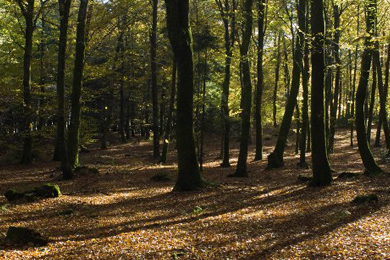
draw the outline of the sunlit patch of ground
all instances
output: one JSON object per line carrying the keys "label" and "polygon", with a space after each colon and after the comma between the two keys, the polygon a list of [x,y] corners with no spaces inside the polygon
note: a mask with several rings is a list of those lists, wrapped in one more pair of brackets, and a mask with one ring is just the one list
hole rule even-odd
{"label": "sunlit patch of ground", "polygon": [[[371,178],[363,176],[357,178],[340,180],[335,177],[343,171],[361,172],[363,168],[356,147],[350,148],[347,131],[343,131],[337,137],[335,152],[330,155],[331,164],[336,173],[332,186],[319,189],[309,188],[297,181],[298,174],[311,175],[311,169],[298,169],[296,165],[299,159],[293,150],[294,136],[290,136],[290,145],[286,148],[285,168],[266,171],[266,152],[263,161],[253,163],[254,149],[251,145],[248,168],[250,177],[245,179],[225,178],[233,172],[238,152],[238,142],[232,142],[232,168],[220,168],[219,150],[220,140],[215,138],[207,142],[204,177],[211,182],[220,184],[201,191],[184,193],[171,193],[176,173],[175,152],[171,152],[165,165],[156,164],[151,155],[151,144],[147,142],[119,145],[104,151],[92,149],[90,153],[82,154],[82,163],[100,168],[99,176],[91,174],[80,176],[69,182],[61,181],[57,163],[37,163],[32,166],[0,166],[0,194],[10,188],[27,187],[49,182],[59,183],[63,193],[62,197],[34,202],[10,204],[0,211],[0,237],[4,235],[9,225],[32,227],[51,239],[49,246],[37,248],[14,248],[7,244],[0,244],[0,259],[223,259],[390,259],[390,179],[388,175]],[[356,195],[374,193],[379,197],[379,203],[356,205],[351,203]],[[162,183],[151,182],[150,178],[157,173],[166,173],[174,180]],[[265,141],[265,151],[270,152],[275,141],[271,130],[264,132],[273,139]],[[378,157],[382,157],[383,151],[379,148],[373,150]],[[63,210],[74,210],[72,215],[60,215]],[[7,204],[5,198],[0,196],[0,205]],[[382,164],[383,169],[389,170],[388,165]]]}

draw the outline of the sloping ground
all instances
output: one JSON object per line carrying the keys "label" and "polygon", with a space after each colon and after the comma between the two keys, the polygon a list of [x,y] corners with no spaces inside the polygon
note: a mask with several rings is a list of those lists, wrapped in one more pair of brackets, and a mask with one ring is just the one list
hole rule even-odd
{"label": "sloping ground", "polygon": [[[0,259],[222,259],[390,259],[390,175],[385,175],[372,178],[362,176],[351,179],[336,179],[337,175],[343,171],[362,172],[362,167],[357,150],[349,147],[348,136],[338,135],[336,153],[330,156],[332,166],[336,171],[333,186],[318,189],[310,188],[296,180],[299,174],[311,175],[311,170],[296,169],[298,158],[288,147],[285,168],[264,172],[265,161],[249,163],[250,178],[244,179],[225,178],[234,172],[234,168],[224,169],[218,167],[219,140],[209,141],[204,175],[207,180],[220,185],[197,192],[171,193],[175,180],[158,184],[149,178],[158,173],[166,173],[174,178],[176,164],[156,165],[152,161],[150,143],[118,145],[105,151],[94,149],[88,154],[82,154],[83,164],[99,167],[100,175],[89,174],[78,176],[72,181],[66,182],[59,179],[58,164],[50,162],[37,163],[31,166],[1,166],[0,171],[0,193],[4,194],[7,189],[33,186],[48,182],[54,182],[60,185],[63,195],[59,198],[8,205],[0,211],[0,233],[4,237],[8,226],[24,226],[38,230],[42,234],[49,237],[51,241],[48,246],[35,248],[15,248],[5,243],[0,244]],[[359,205],[350,203],[357,194],[378,194],[379,202]],[[238,143],[233,143],[232,158],[236,158]],[[274,141],[268,140],[265,152],[269,152]],[[6,204],[5,197],[0,196],[0,205]],[[174,152],[169,157],[170,162],[174,161]],[[63,212],[73,212],[70,216]],[[376,150],[378,156],[383,152]],[[381,165],[387,170],[387,165]]]}

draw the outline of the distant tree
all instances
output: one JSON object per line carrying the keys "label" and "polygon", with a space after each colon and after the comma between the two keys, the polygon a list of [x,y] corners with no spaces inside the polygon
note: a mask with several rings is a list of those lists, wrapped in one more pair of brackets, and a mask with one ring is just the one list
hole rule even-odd
{"label": "distant tree", "polygon": [[305,16],[304,14],[305,6],[303,2],[302,3],[298,2],[297,7],[298,19],[299,31],[298,29],[297,39],[295,39],[294,57],[291,87],[288,98],[285,111],[279,132],[276,145],[272,153],[268,157],[268,162],[267,169],[280,167],[284,165],[283,158],[287,140],[288,133],[290,129],[293,113],[295,108],[297,104],[297,98],[299,90],[301,71],[303,64],[302,60],[303,56],[303,51],[305,23]]}
{"label": "distant tree", "polygon": [[248,54],[251,39],[252,31],[253,18],[252,14],[252,10],[253,0],[245,0],[243,4],[242,10],[244,19],[242,30],[242,36],[240,48],[240,67],[242,75],[242,81],[241,85],[242,91],[242,110],[241,121],[242,119],[241,128],[241,138],[239,154],[237,166],[236,171],[231,177],[248,177],[247,167],[248,145],[249,140],[250,136],[250,119],[252,96],[252,85],[250,75],[250,66]]}
{"label": "distant tree", "polygon": [[196,153],[194,137],[193,120],[193,104],[194,82],[194,69],[192,43],[192,36],[189,24],[189,0],[165,0],[166,5],[168,34],[177,63],[178,73],[177,100],[177,123],[176,128],[178,163],[178,178],[173,191],[188,191],[204,187],[205,183],[201,176],[199,169]]}
{"label": "distant tree", "polygon": [[230,151],[229,147],[230,141],[230,128],[229,105],[229,94],[230,88],[231,68],[231,64],[236,33],[236,18],[237,0],[228,0],[224,1],[220,0],[216,0],[216,4],[221,15],[224,27],[224,35],[225,59],[224,79],[222,89],[222,95],[221,108],[223,119],[224,124],[223,135],[223,147],[222,160],[221,167],[230,167],[230,157],[229,155]]}
{"label": "distant tree", "polygon": [[325,136],[324,113],[324,71],[325,67],[324,52],[324,37],[325,33],[324,24],[324,15],[323,0],[311,0],[311,27],[313,40],[312,43],[312,53],[311,60],[312,68],[311,91],[311,126],[312,148],[312,156],[313,178],[310,184],[312,186],[323,186],[330,185],[332,181],[332,174],[327,155],[326,141]]}
{"label": "distant tree", "polygon": [[16,0],[22,14],[25,22],[24,37],[25,42],[24,47],[23,70],[23,112],[24,116],[23,121],[24,121],[22,129],[23,133],[23,138],[24,142],[21,162],[23,164],[30,164],[32,161],[32,137],[31,133],[33,129],[33,114],[32,107],[31,84],[31,66],[33,43],[33,35],[37,21],[36,17],[39,17],[39,13],[41,12],[43,5],[46,1],[42,2],[37,15],[34,11],[35,7],[35,0],[27,0],[26,2],[22,0]]}
{"label": "distant tree", "polygon": [[152,25],[150,38],[151,46],[151,75],[152,95],[153,117],[153,123],[152,127],[153,133],[153,157],[157,159],[160,155],[159,146],[159,139],[160,141],[159,132],[159,110],[158,97],[157,74],[157,26],[158,4],[158,0],[152,0]]}

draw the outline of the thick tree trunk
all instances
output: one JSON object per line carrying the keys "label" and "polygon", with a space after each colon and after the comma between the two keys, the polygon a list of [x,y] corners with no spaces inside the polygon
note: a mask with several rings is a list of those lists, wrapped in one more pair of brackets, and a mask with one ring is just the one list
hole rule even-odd
{"label": "thick tree trunk", "polygon": [[68,24],[70,12],[71,0],[59,0],[60,28],[58,56],[57,79],[57,96],[58,100],[57,123],[57,138],[58,146],[59,158],[61,162],[61,167],[63,175],[63,178],[68,180],[73,178],[73,173],[71,165],[69,161],[67,150],[67,146],[65,136],[66,129],[65,110],[65,79],[66,57],[67,34],[68,28]]}
{"label": "thick tree trunk", "polygon": [[254,161],[263,160],[263,131],[261,111],[262,109],[262,99],[264,88],[263,58],[264,40],[264,33],[265,35],[264,26],[264,22],[266,13],[265,12],[265,0],[258,0],[257,3],[258,15],[258,19],[257,23],[258,27],[258,35],[257,58],[257,84],[256,88],[255,109],[255,119],[256,141],[255,156]]}
{"label": "thick tree trunk", "polygon": [[357,90],[356,97],[356,127],[358,144],[359,150],[365,169],[365,174],[377,174],[383,172],[381,168],[377,165],[374,159],[367,141],[364,110],[364,104],[366,97],[368,83],[369,77],[369,73],[371,65],[373,44],[371,40],[372,38],[376,13],[376,3],[372,0],[367,1],[365,8],[366,10],[366,29],[367,35],[365,41],[365,48],[362,56],[361,69],[361,74]]}
{"label": "thick tree trunk", "polygon": [[249,60],[248,53],[252,32],[252,25],[253,21],[252,10],[253,0],[245,0],[243,6],[243,14],[244,18],[243,27],[242,42],[240,48],[240,65],[242,76],[242,110],[241,121],[242,119],[241,128],[241,138],[239,154],[237,166],[236,170],[232,177],[248,177],[247,167],[248,145],[250,134],[250,119],[252,96],[252,87],[250,75],[250,65]]}
{"label": "thick tree trunk", "polygon": [[71,102],[71,115],[69,128],[68,135],[68,149],[69,161],[73,169],[79,165],[79,144],[80,122],[81,101],[80,100],[81,96],[81,92],[83,77],[84,62],[85,52],[85,30],[86,16],[88,4],[88,0],[80,0],[80,4],[77,23],[76,46],[75,63],[73,76],[73,80]]}
{"label": "thick tree trunk", "polygon": [[310,184],[312,186],[321,186],[330,185],[332,181],[332,174],[327,155],[326,142],[325,138],[324,111],[324,67],[325,63],[324,56],[324,15],[323,0],[311,0],[311,21],[312,37],[314,37],[312,44],[312,54],[311,59],[312,69],[311,92],[312,97],[311,104],[311,125],[312,147],[312,156],[313,178]]}
{"label": "thick tree trunk", "polygon": [[283,160],[284,152],[288,135],[290,129],[292,118],[294,110],[297,104],[297,98],[299,90],[301,71],[303,64],[302,60],[303,54],[304,33],[305,27],[305,17],[304,13],[305,5],[301,6],[298,2],[297,8],[299,29],[295,42],[293,69],[291,89],[288,98],[285,111],[279,132],[276,145],[273,152],[268,156],[268,162],[267,169],[282,167],[284,164]]}
{"label": "thick tree trunk", "polygon": [[157,62],[156,58],[157,54],[156,55],[157,49],[157,24],[158,0],[153,0],[152,3],[153,7],[152,18],[152,24],[150,40],[151,40],[151,78],[152,96],[153,118],[153,124],[152,128],[153,132],[153,158],[159,158],[160,154],[159,143],[160,138],[159,129],[159,110],[158,97],[157,74]]}
{"label": "thick tree trunk", "polygon": [[167,21],[168,33],[177,64],[178,70],[177,116],[177,126],[176,130],[177,140],[178,168],[178,178],[173,191],[187,191],[197,189],[204,187],[205,183],[202,178],[200,173],[196,155],[193,124],[193,104],[194,82],[194,72],[192,44],[192,37],[189,25],[189,0],[183,0],[179,1],[173,0],[165,0],[167,13]]}

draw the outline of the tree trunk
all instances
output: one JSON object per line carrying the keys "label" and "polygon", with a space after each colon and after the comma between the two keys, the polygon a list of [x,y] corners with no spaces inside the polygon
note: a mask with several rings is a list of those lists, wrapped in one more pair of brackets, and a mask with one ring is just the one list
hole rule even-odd
{"label": "tree trunk", "polygon": [[[306,168],[309,166],[306,162],[306,147],[307,133],[311,133],[308,130],[309,125],[308,110],[308,86],[310,76],[309,51],[309,42],[305,37],[304,59],[303,57],[304,62],[303,66],[302,75],[303,100],[302,107],[302,129],[300,143],[300,161],[298,165],[302,168]],[[303,0],[303,4],[305,5],[305,35],[309,34],[308,33],[309,25],[309,19],[308,15],[309,9],[307,0]]]}
{"label": "tree trunk", "polygon": [[[381,116],[385,137],[386,149],[390,149],[390,136],[388,122],[387,115],[386,102],[387,98],[386,96],[386,92],[384,88],[383,81],[382,72],[382,68],[380,60],[379,49],[379,44],[375,42],[376,48],[373,54],[373,59],[377,73],[378,87],[380,99],[380,118]],[[376,22],[375,25],[376,27]]]}
{"label": "tree trunk", "polygon": [[232,0],[232,4],[230,4],[230,1],[225,1],[224,3],[220,0],[215,0],[221,15],[224,26],[225,64],[224,79],[222,87],[222,92],[221,109],[223,121],[223,128],[222,153],[222,159],[221,167],[230,167],[230,153],[229,149],[230,143],[230,126],[229,107],[228,103],[229,99],[229,93],[231,73],[231,62],[233,53],[233,49],[235,40],[235,29],[236,31],[235,19],[236,1]]}
{"label": "tree trunk", "polygon": [[332,174],[327,155],[324,119],[324,68],[325,63],[324,56],[324,15],[323,0],[311,0],[311,25],[313,41],[312,44],[312,54],[311,59],[312,69],[311,92],[312,97],[311,104],[311,125],[312,147],[312,156],[313,178],[310,184],[312,186],[321,186],[330,185],[332,181]]}
{"label": "tree trunk", "polygon": [[265,35],[264,26],[264,22],[266,13],[265,12],[265,0],[257,0],[258,19],[257,24],[258,25],[257,60],[257,83],[256,87],[255,110],[255,119],[256,141],[255,156],[254,161],[263,160],[263,130],[261,112],[262,108],[261,107],[262,99],[264,88],[263,58],[264,40],[264,33]]}
{"label": "tree trunk", "polygon": [[377,76],[376,69],[376,65],[373,60],[372,66],[373,64],[372,71],[373,71],[372,82],[371,92],[370,99],[370,104],[368,116],[367,131],[367,139],[369,144],[371,144],[371,134],[372,126],[373,114],[375,102],[375,95],[377,83]]}
{"label": "tree trunk", "polygon": [[68,135],[68,149],[69,161],[73,169],[79,165],[79,142],[80,122],[80,118],[81,102],[80,102],[83,77],[83,73],[85,52],[85,28],[86,16],[88,4],[88,0],[80,0],[80,4],[77,22],[76,45],[75,63],[73,76],[73,80],[71,102],[72,106],[71,109],[71,115],[69,128]]}
{"label": "tree trunk", "polygon": [[69,161],[67,150],[67,146],[65,136],[66,129],[65,110],[65,79],[66,57],[67,35],[68,28],[68,24],[70,12],[71,0],[59,0],[60,28],[58,56],[57,79],[57,95],[58,101],[57,124],[57,138],[58,146],[59,158],[61,162],[61,167],[63,175],[63,178],[69,180],[73,178],[73,173],[71,165]]}
{"label": "tree trunk", "polygon": [[168,34],[177,63],[178,71],[177,115],[177,126],[176,130],[177,140],[178,168],[178,178],[173,191],[187,191],[197,189],[204,187],[205,183],[202,178],[200,173],[196,155],[193,124],[193,104],[194,82],[194,72],[192,44],[192,38],[189,23],[189,0],[183,0],[179,1],[173,0],[165,0],[166,5]]}
{"label": "tree trunk", "polygon": [[[387,99],[388,92],[389,78],[390,60],[390,42],[388,45],[387,52],[387,56],[385,66],[385,82],[384,86],[385,96]],[[378,147],[380,146],[380,135],[382,123],[382,117],[380,117],[377,130],[375,142],[375,146]]]}
{"label": "tree trunk", "polygon": [[372,0],[368,0],[365,5],[366,15],[366,29],[367,35],[365,41],[365,46],[364,51],[362,56],[361,69],[361,74],[357,90],[356,97],[356,127],[358,144],[359,150],[365,169],[365,174],[377,174],[383,172],[381,168],[377,165],[374,159],[367,141],[364,110],[364,104],[366,97],[369,75],[371,65],[373,44],[371,40],[373,33],[373,27],[376,15],[376,3]]}
{"label": "tree trunk", "polygon": [[24,164],[30,164],[32,161],[32,118],[33,114],[31,105],[32,101],[31,92],[31,70],[32,48],[33,41],[34,23],[34,0],[28,0],[26,5],[20,0],[18,0],[18,3],[21,8],[22,13],[25,19],[25,44],[24,48],[23,69],[23,108],[24,116],[23,121],[24,121],[22,129],[23,133],[23,149],[21,163]]}
{"label": "tree trunk", "polygon": [[152,24],[150,40],[151,40],[151,78],[152,96],[153,118],[153,157],[158,159],[160,155],[159,146],[160,135],[159,132],[159,110],[158,97],[157,74],[157,63],[156,59],[157,53],[156,55],[157,47],[157,24],[158,0],[153,0],[152,3],[153,7],[152,18]]}
{"label": "tree trunk", "polygon": [[172,73],[172,79],[171,92],[170,99],[169,108],[166,127],[165,128],[165,134],[163,143],[163,147],[160,162],[162,163],[166,163],[166,159],[167,155],[171,132],[173,118],[173,114],[175,102],[176,88],[176,84],[177,64],[175,58],[173,62]]}
{"label": "tree trunk", "polygon": [[[333,6],[334,24],[334,32],[335,30],[334,36],[333,47],[336,66],[335,89],[334,88],[333,103],[331,109],[330,121],[329,136],[328,149],[329,153],[333,153],[334,149],[335,128],[336,124],[337,109],[339,101],[339,94],[341,93],[340,89],[341,79],[341,68],[342,64],[341,64],[339,43],[340,37],[340,13],[338,4]],[[341,98],[340,101],[341,104]]]}
{"label": "tree trunk", "polygon": [[241,138],[239,154],[237,166],[235,173],[230,177],[248,177],[247,167],[248,145],[250,134],[250,119],[252,96],[252,87],[250,75],[250,68],[249,57],[247,56],[249,48],[252,32],[252,25],[253,21],[252,10],[253,0],[245,0],[243,4],[243,14],[244,18],[242,34],[242,42],[240,46],[240,63],[242,82],[241,88],[242,92],[241,105],[242,103],[241,126]]}
{"label": "tree trunk", "polygon": [[288,98],[285,111],[279,132],[276,145],[274,150],[268,157],[268,162],[267,169],[282,167],[284,164],[283,160],[284,152],[288,135],[290,129],[292,118],[294,110],[297,104],[297,98],[299,90],[301,71],[302,66],[303,68],[302,56],[303,58],[303,49],[302,49],[304,41],[305,16],[304,13],[305,5],[301,6],[298,2],[297,7],[299,29],[295,43],[296,45],[294,49],[293,76],[292,80],[291,89]]}
{"label": "tree trunk", "polygon": [[276,59],[275,74],[275,79],[273,95],[273,126],[276,127],[277,127],[277,118],[276,120],[277,114],[277,105],[276,107],[277,99],[278,85],[279,79],[279,75],[281,59],[280,47],[280,43],[282,35],[282,32],[279,32],[277,37],[275,37],[275,45],[277,45],[276,53],[275,55]]}

